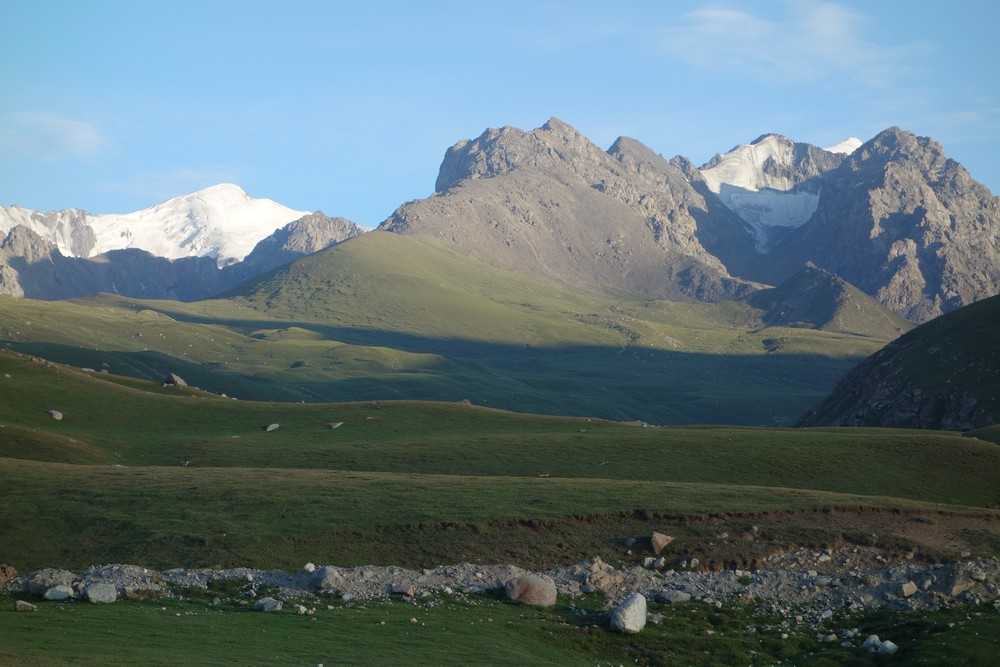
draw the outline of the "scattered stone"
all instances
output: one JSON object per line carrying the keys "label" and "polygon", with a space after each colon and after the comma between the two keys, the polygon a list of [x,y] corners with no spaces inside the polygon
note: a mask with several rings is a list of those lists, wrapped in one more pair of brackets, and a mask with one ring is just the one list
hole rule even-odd
{"label": "scattered stone", "polygon": [[505,585],[506,596],[511,600],[525,605],[547,607],[555,605],[557,594],[554,582],[550,577],[528,574],[509,580]]}
{"label": "scattered stone", "polygon": [[653,557],[647,557],[643,559],[643,567],[647,569],[654,569],[657,558]]}
{"label": "scattered stone", "polygon": [[304,565],[303,570],[308,573],[315,573],[317,568],[315,564],[309,562]]}
{"label": "scattered stone", "polygon": [[890,640],[882,640],[876,635],[871,635],[862,643],[862,648],[872,653],[877,654],[891,655],[898,651],[898,646]]}
{"label": "scattered stone", "polygon": [[59,585],[48,589],[44,594],[44,599],[51,601],[63,601],[73,598],[74,592],[70,586],[66,585]]}
{"label": "scattered stone", "polygon": [[32,594],[41,596],[49,589],[59,585],[63,585],[69,587],[78,578],[76,574],[66,570],[50,568],[46,568],[35,572],[28,580],[28,591]]}
{"label": "scattered stone", "polygon": [[271,597],[266,597],[258,599],[254,604],[252,608],[256,611],[267,612],[273,612],[282,610],[283,606],[282,602]]}
{"label": "scattered stone", "polygon": [[339,428],[344,425],[344,422],[332,422],[328,424],[328,425],[331,430],[335,430]]}
{"label": "scattered stone", "polygon": [[950,596],[956,597],[969,590],[975,586],[975,582],[968,579],[958,578],[953,583],[949,591]]}
{"label": "scattered stone", "polygon": [[280,428],[280,424],[276,423],[271,423],[264,428],[265,432],[272,432],[277,430]]}
{"label": "scattered stone", "polygon": [[688,565],[690,569],[696,569],[700,566],[700,562],[698,558],[693,558],[689,561]]}
{"label": "scattered stone", "polygon": [[906,598],[910,597],[916,593],[918,589],[916,584],[912,581],[908,581],[902,585],[900,590],[902,597]]}
{"label": "scattered stone", "polygon": [[304,605],[298,604],[296,605],[295,606],[296,612],[300,615],[306,615],[308,612],[308,610]]}
{"label": "scattered stone", "polygon": [[64,417],[63,413],[60,411],[55,409],[51,409],[47,411],[51,418],[57,421],[62,421]]}
{"label": "scattered stone", "polygon": [[658,532],[654,531],[651,536],[651,543],[653,551],[656,555],[660,555],[664,549],[674,541],[674,537]]}
{"label": "scattered stone", "polygon": [[691,594],[683,591],[675,590],[666,591],[657,595],[657,600],[663,602],[673,604],[678,604],[690,602],[692,597]]}
{"label": "scattered stone", "polygon": [[20,600],[15,600],[15,612],[33,612],[37,610],[37,606],[28,602]]}
{"label": "scattered stone", "polygon": [[0,565],[0,589],[2,589],[8,582],[13,580],[17,575],[17,570],[13,566],[7,565]]}
{"label": "scattered stone", "polygon": [[612,611],[610,622],[612,628],[620,632],[632,634],[640,632],[645,627],[647,620],[647,605],[646,598],[640,593],[632,593]]}
{"label": "scattered stone", "polygon": [[412,584],[402,583],[394,583],[392,586],[390,591],[392,595],[405,597],[406,598],[413,598],[416,594],[415,588]]}
{"label": "scattered stone", "polygon": [[171,372],[166,375],[163,382],[164,386],[186,387],[188,386],[187,382],[177,374]]}

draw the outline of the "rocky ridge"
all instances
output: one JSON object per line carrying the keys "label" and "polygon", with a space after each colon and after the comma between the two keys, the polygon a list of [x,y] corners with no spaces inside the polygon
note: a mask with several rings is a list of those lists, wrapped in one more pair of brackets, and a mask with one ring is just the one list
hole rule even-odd
{"label": "rocky ridge", "polygon": [[683,171],[632,139],[619,138],[608,152],[600,149],[570,126],[554,118],[530,132],[508,127],[487,130],[476,139],[459,142],[448,150],[441,165],[434,197],[401,205],[379,230],[437,238],[487,263],[504,269],[535,272],[586,289],[671,298],[691,298],[710,302],[751,292],[754,284],[731,277],[720,260],[707,249],[701,240],[735,236],[751,239],[746,226],[710,194],[706,195],[693,188]]}
{"label": "rocky ridge", "polygon": [[136,249],[116,250],[86,259],[64,256],[59,249],[26,226],[18,225],[0,239],[0,295],[46,299],[62,299],[89,296],[104,292],[139,298],[160,298],[192,300],[210,297],[235,287],[241,283],[304,256],[358,236],[362,231],[357,225],[343,218],[330,218],[318,211],[289,223],[259,243],[243,261],[220,269],[215,259],[208,257],[186,257],[174,260],[154,256],[145,251]]}

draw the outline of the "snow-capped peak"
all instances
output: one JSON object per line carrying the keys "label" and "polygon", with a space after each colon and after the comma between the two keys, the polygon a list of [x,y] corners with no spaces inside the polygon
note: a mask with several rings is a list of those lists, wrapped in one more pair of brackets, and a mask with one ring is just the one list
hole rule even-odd
{"label": "snow-capped peak", "polygon": [[795,186],[790,178],[768,174],[763,167],[769,159],[781,164],[790,164],[793,158],[794,143],[778,134],[767,134],[761,136],[752,143],[739,145],[701,168],[701,172],[709,188],[714,192],[719,193],[725,184],[751,191],[767,188],[785,191]]}
{"label": "snow-capped peak", "polygon": [[63,255],[87,257],[118,249],[138,248],[159,256],[173,259],[190,256],[206,256],[215,258],[220,266],[242,260],[258,242],[286,224],[302,217],[309,212],[291,209],[269,199],[251,197],[237,184],[223,183],[177,197],[133,213],[92,215],[76,209],[50,212],[39,212],[18,207],[0,208],[0,231],[6,231],[18,224],[23,224],[55,244]]}
{"label": "snow-capped peak", "polygon": [[824,148],[828,152],[839,154],[848,155],[852,154],[856,150],[864,143],[861,140],[855,137],[848,137],[848,138],[834,145]]}

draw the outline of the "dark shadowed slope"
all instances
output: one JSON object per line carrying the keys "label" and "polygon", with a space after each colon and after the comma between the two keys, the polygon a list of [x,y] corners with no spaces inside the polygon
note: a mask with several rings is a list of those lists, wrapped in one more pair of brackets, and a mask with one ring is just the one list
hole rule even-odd
{"label": "dark shadowed slope", "polygon": [[838,384],[831,396],[804,417],[802,423],[806,425],[858,425],[964,429],[987,426],[1000,420],[1000,297],[993,297],[940,317],[911,331],[864,361]]}

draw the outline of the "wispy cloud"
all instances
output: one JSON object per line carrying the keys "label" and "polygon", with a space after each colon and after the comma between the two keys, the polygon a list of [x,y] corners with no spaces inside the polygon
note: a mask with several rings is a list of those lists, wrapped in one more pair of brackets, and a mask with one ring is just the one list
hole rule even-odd
{"label": "wispy cloud", "polygon": [[0,114],[0,151],[18,156],[45,159],[81,158],[93,156],[107,144],[107,140],[95,126],[85,121],[66,117],[55,113],[39,111],[11,112]]}
{"label": "wispy cloud", "polygon": [[888,47],[870,38],[871,22],[866,15],[837,3],[806,0],[786,3],[779,17],[765,17],[735,6],[706,6],[685,14],[679,22],[663,31],[661,45],[668,53],[693,65],[711,69],[739,71],[767,81],[812,82],[835,77],[850,76],[854,81],[875,87],[885,86],[906,70],[907,58],[920,48],[917,44]]}
{"label": "wispy cloud", "polygon": [[221,183],[239,183],[239,173],[236,168],[224,166],[203,166],[178,168],[143,172],[132,175],[126,179],[105,184],[102,188],[104,191],[127,195],[141,201],[156,203],[183,194]]}

